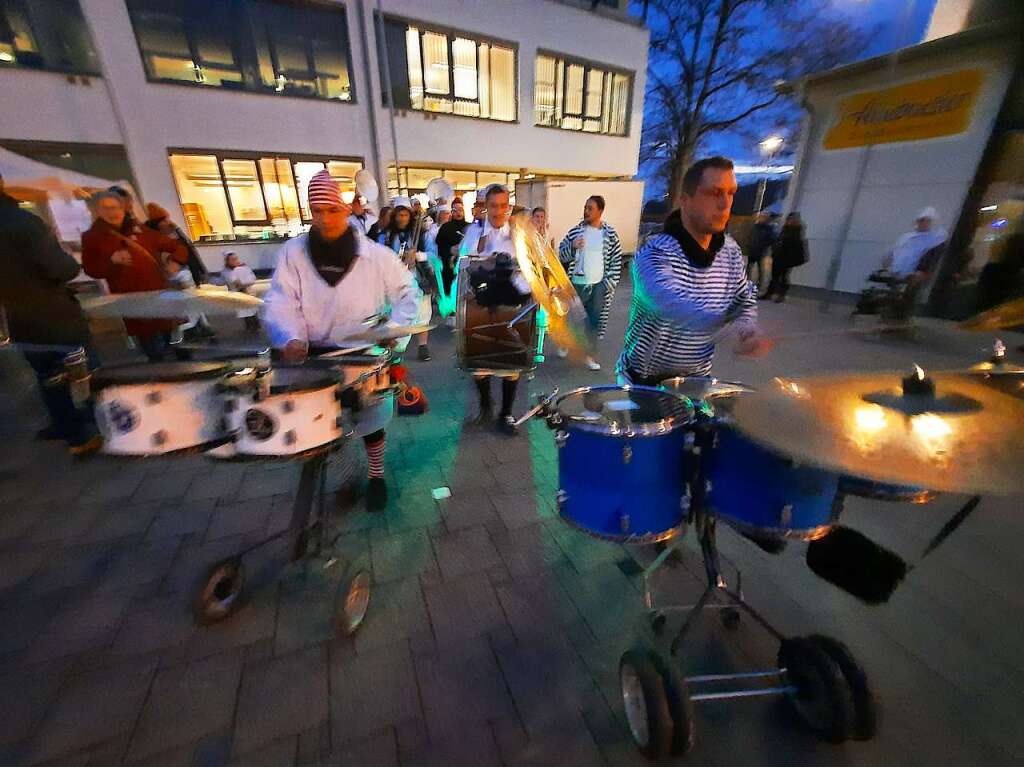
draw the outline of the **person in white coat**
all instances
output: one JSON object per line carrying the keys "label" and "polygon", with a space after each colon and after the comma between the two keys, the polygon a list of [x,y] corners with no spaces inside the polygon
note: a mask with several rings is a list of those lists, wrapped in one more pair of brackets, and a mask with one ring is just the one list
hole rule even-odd
{"label": "person in white coat", "polygon": [[[408,269],[387,249],[358,234],[349,223],[350,207],[342,201],[340,190],[327,171],[322,171],[311,178],[308,194],[313,223],[309,232],[291,239],[282,246],[270,288],[265,297],[263,319],[272,345],[280,350],[284,359],[292,363],[304,361],[311,347],[332,347],[340,345],[346,337],[365,328],[365,320],[390,309],[391,320],[398,324],[410,324],[416,316],[419,292]],[[355,430],[363,438],[368,460],[367,507],[373,510],[381,510],[387,503],[387,489],[384,477],[385,428],[393,413],[393,398],[387,397],[378,405],[360,411]],[[407,338],[398,345],[403,350]]]}

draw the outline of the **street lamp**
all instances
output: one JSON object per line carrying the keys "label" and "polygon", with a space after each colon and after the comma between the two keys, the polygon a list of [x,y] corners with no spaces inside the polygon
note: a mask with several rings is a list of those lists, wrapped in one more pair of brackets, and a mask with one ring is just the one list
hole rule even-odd
{"label": "street lamp", "polygon": [[[759,144],[762,156],[769,166],[772,160],[782,148],[785,142],[783,137],[776,135],[771,135],[762,140]],[[762,175],[758,187],[755,208],[755,213],[761,212],[765,195],[767,179],[766,175]]]}

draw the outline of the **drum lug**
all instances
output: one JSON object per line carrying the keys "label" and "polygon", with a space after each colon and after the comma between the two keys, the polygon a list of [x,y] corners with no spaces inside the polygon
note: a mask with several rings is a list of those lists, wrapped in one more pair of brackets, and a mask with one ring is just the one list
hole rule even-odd
{"label": "drum lug", "polygon": [[631,520],[629,514],[624,513],[620,515],[620,528],[623,533],[629,532],[630,524]]}
{"label": "drum lug", "polygon": [[684,437],[684,449],[687,451],[691,451],[694,449],[696,440],[694,432],[687,432]]}
{"label": "drum lug", "polygon": [[622,452],[622,459],[624,464],[630,464],[633,456],[633,451],[631,445],[624,445]]}
{"label": "drum lug", "polygon": [[166,443],[167,439],[167,433],[165,430],[161,430],[154,433],[151,438],[152,442],[156,446],[161,446]]}
{"label": "drum lug", "polygon": [[227,414],[233,413],[237,408],[238,404],[236,399],[231,398],[224,400],[223,406],[224,412]]}
{"label": "drum lug", "polygon": [[556,432],[555,437],[554,437],[557,448],[563,448],[568,440],[569,436],[568,431],[560,430]]}
{"label": "drum lug", "polygon": [[285,400],[282,404],[282,412],[286,414],[294,412],[295,407],[294,401],[289,400]]}
{"label": "drum lug", "polygon": [[705,480],[704,487],[705,494],[710,494],[713,490],[713,485],[711,480]]}
{"label": "drum lug", "polygon": [[563,420],[561,415],[556,412],[549,415],[544,419],[549,429],[554,430],[558,428],[562,424]]}
{"label": "drum lug", "polygon": [[162,396],[160,392],[151,392],[146,395],[146,400],[147,404],[159,404],[162,400]]}
{"label": "drum lug", "polygon": [[294,444],[297,440],[297,436],[294,430],[287,430],[283,436],[285,444],[290,446]]}
{"label": "drum lug", "polygon": [[556,494],[556,500],[559,512],[560,512],[565,504],[568,500],[568,494],[565,490],[559,489]]}

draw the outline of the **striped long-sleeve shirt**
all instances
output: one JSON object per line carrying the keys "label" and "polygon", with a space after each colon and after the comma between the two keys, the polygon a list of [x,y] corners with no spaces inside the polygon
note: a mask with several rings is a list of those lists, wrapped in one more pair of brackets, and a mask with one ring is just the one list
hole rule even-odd
{"label": "striped long-sleeve shirt", "polygon": [[715,334],[731,320],[753,327],[756,322],[756,296],[746,278],[746,261],[737,243],[728,234],[710,265],[702,268],[686,256],[679,241],[671,234],[661,234],[650,238],[637,253],[632,268],[634,290],[624,349],[618,364],[619,372],[631,378],[660,378],[678,375],[707,375],[711,369],[715,345]]}

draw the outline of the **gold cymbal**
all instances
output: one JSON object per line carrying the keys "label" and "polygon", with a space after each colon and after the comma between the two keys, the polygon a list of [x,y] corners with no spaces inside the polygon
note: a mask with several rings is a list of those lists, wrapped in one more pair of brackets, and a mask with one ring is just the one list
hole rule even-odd
{"label": "gold cymbal", "polygon": [[539,234],[533,226],[528,217],[520,216],[513,219],[512,238],[517,262],[524,277],[529,285],[534,299],[548,316],[548,333],[559,347],[567,350],[573,359],[582,359],[591,354],[591,345],[586,333],[586,313],[575,289],[553,249]]}
{"label": "gold cymbal", "polygon": [[958,372],[931,374],[935,392],[915,394],[903,387],[901,373],[821,376],[796,380],[777,378],[770,385],[734,400],[733,415],[737,428],[758,443],[797,460],[858,477],[949,492],[1009,494],[1024,492],[1024,400],[997,384],[1008,377]]}
{"label": "gold cymbal", "polygon": [[262,299],[244,293],[217,289],[195,288],[183,290],[144,291],[107,295],[82,300],[82,307],[90,316],[129,318],[176,319],[198,314],[210,316],[235,316],[240,311],[252,311],[262,305]]}
{"label": "gold cymbal", "polygon": [[1019,298],[1002,304],[980,313],[960,323],[959,328],[974,331],[987,331],[1003,329],[1024,325],[1024,298]]}
{"label": "gold cymbal", "polygon": [[337,341],[337,346],[354,346],[363,342],[363,349],[367,343],[372,344],[379,343],[427,332],[435,328],[437,324],[408,325],[384,324],[368,328],[363,331],[356,332]]}

